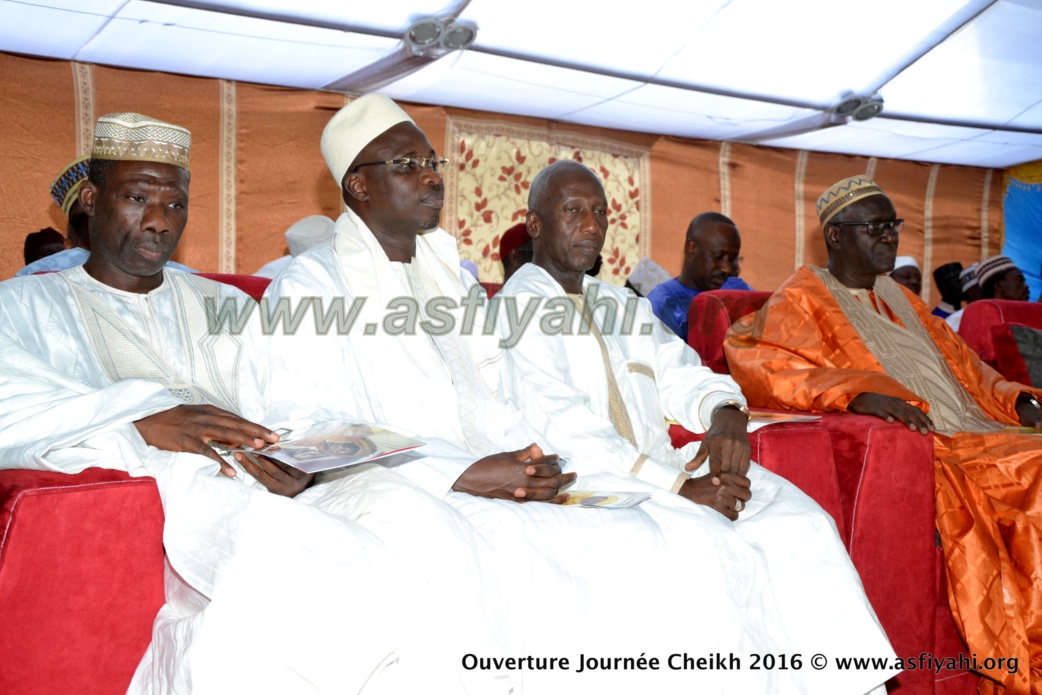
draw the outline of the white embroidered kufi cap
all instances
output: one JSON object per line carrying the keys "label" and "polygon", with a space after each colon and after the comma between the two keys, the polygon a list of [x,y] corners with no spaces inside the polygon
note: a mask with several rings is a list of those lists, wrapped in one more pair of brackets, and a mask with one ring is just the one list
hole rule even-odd
{"label": "white embroidered kufi cap", "polygon": [[126,161],[141,161],[171,164],[188,170],[191,135],[187,129],[136,113],[112,113],[100,117],[97,122],[90,159]]}
{"label": "white embroidered kufi cap", "polygon": [[380,94],[369,94],[356,99],[336,113],[326,126],[321,137],[321,150],[330,171],[339,187],[360,152],[377,137],[392,127],[403,122],[414,122],[392,99]]}
{"label": "white embroidered kufi cap", "polygon": [[335,221],[323,215],[311,215],[297,221],[286,230],[285,237],[291,256],[297,256],[314,247],[331,239],[334,233]]}

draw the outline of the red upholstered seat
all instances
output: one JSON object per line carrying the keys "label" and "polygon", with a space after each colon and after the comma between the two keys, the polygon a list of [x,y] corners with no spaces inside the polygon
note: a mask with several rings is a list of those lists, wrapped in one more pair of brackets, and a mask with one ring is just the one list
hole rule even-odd
{"label": "red upholstered seat", "polygon": [[991,299],[985,299],[971,303],[965,308],[959,327],[959,335],[982,360],[997,370],[1007,379],[1021,383],[1030,384],[1027,368],[1010,333],[1010,326],[1017,325],[1042,330],[1042,303]]}
{"label": "red upholstered seat", "polygon": [[254,299],[259,301],[271,281],[270,278],[248,275],[229,274],[217,273],[200,273],[199,276],[234,286],[241,290]]}
{"label": "red upholstered seat", "polygon": [[[952,622],[944,581],[944,565],[936,540],[932,439],[909,431],[906,427],[872,417],[845,413],[829,413],[817,421],[773,425],[750,434],[754,460],[796,484],[833,516],[876,613],[899,657],[918,657],[921,652],[941,658],[968,653]],[[702,357],[704,363],[718,373],[729,373],[722,349],[726,332],[733,321],[759,309],[771,294],[763,292],[720,290],[697,294],[689,309],[689,343]],[[905,695],[968,695],[976,692],[978,677],[967,671],[908,671],[891,682],[890,692]],[[676,446],[694,437],[678,427],[670,431]]]}
{"label": "red upholstered seat", "polygon": [[729,373],[723,351],[723,339],[732,322],[748,314],[755,312],[767,301],[771,293],[739,290],[718,290],[701,293],[695,297],[689,307],[688,318],[688,344],[698,352],[704,364],[717,373]]}
{"label": "red upholstered seat", "polygon": [[60,692],[81,695],[116,695],[124,692],[150,640],[153,619],[164,601],[163,582],[162,506],[153,478],[131,478],[125,472],[93,468],[76,475],[36,471],[8,470],[0,472],[0,691],[6,695],[53,695]]}
{"label": "red upholstered seat", "polygon": [[490,299],[497,294],[499,290],[503,287],[503,283],[479,282],[479,283],[485,290],[488,298]]}

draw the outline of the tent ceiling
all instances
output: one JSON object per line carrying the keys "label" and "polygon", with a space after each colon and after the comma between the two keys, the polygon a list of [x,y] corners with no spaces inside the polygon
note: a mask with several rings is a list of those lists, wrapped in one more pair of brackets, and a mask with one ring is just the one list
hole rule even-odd
{"label": "tent ceiling", "polygon": [[[825,0],[641,0],[636,11],[557,0],[529,0],[521,6],[494,0],[383,0],[371,3],[323,0],[0,0],[0,51],[312,89],[368,90],[374,85],[393,98],[638,131],[855,154],[996,167],[1042,159],[1042,0],[877,0],[869,6]],[[437,59],[407,58],[400,39],[412,21],[428,15],[453,16],[478,24],[477,42],[468,50]],[[863,122],[843,122],[827,112],[846,95],[870,96],[877,93],[886,101],[882,116]]]}

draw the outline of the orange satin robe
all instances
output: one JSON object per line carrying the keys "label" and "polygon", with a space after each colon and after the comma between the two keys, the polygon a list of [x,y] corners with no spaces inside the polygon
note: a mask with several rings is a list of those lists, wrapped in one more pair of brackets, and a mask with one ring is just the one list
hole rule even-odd
{"label": "orange satin robe", "polygon": [[[963,432],[951,437],[934,434],[937,521],[947,565],[949,599],[959,631],[980,663],[986,657],[1018,657],[1018,674],[1009,674],[1005,668],[986,671],[980,687],[981,694],[1042,695],[1042,435]],[[740,320],[729,330],[724,349],[731,371],[752,406],[820,412],[845,410],[854,397],[867,391],[897,397],[928,411],[928,404],[888,376],[869,350],[823,283],[807,268],[801,268],[770,298],[761,311]],[[1010,426],[1019,424],[1014,405],[1019,393],[1040,391],[1006,380],[977,357],[958,336],[917,297],[906,291],[906,295],[960,382],[993,420]]]}

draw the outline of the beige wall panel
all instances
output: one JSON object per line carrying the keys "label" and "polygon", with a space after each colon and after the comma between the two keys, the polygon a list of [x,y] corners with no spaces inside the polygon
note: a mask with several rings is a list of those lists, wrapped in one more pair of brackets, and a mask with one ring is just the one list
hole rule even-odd
{"label": "beige wall panel", "polygon": [[239,83],[237,87],[236,226],[236,272],[252,273],[268,262],[288,253],[284,235],[287,228],[303,217],[320,213],[335,220],[340,215],[341,201],[339,190],[321,155],[320,140],[322,131],[330,119],[345,103],[344,95]]}
{"label": "beige wall panel", "polygon": [[795,183],[797,151],[740,145],[732,145],[730,155],[730,173],[732,198],[731,217],[741,233],[743,262],[740,277],[757,290],[773,291],[792,274],[794,266],[795,240]]}
{"label": "beige wall panel", "polygon": [[684,241],[688,225],[693,217],[702,212],[720,210],[720,180],[718,172],[720,142],[687,140],[664,137],[659,139],[651,151],[652,203],[652,232],[651,257],[675,277],[682,267]]}
{"label": "beige wall panel", "polygon": [[0,177],[0,189],[4,202],[0,214],[0,279],[9,278],[24,265],[23,249],[26,235],[45,227],[51,227],[64,234],[67,220],[50,196],[49,187],[64,167],[76,157],[76,125],[72,66],[69,62],[33,59],[0,53],[0,148],[4,153],[5,165]]}

